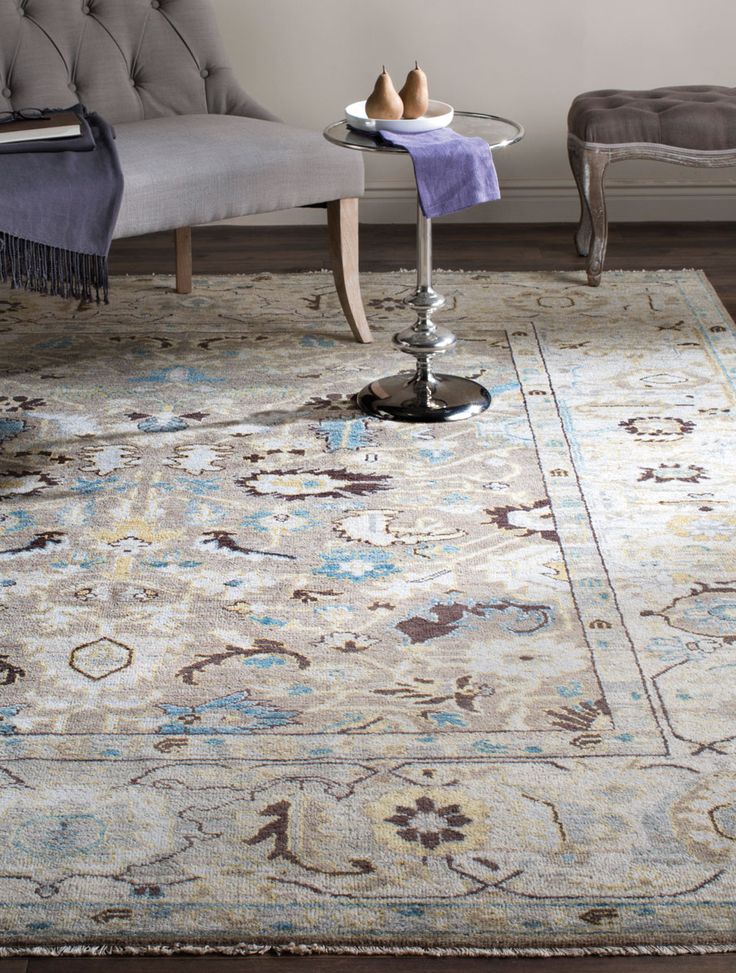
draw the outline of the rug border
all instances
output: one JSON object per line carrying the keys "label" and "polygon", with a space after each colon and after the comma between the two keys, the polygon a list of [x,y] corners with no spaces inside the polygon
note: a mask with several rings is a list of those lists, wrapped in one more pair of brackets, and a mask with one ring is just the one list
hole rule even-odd
{"label": "rug border", "polygon": [[736,329],[736,321],[727,308],[707,274],[705,270],[698,268],[686,272],[695,274],[699,278],[705,289],[713,299],[714,303],[722,312],[725,319]]}
{"label": "rug border", "polygon": [[529,947],[523,948],[501,947],[452,947],[388,946],[370,945],[362,946],[289,943],[279,944],[240,943],[232,945],[203,945],[182,943],[125,945],[109,944],[0,947],[0,959],[14,957],[111,956],[165,956],[188,955],[202,956],[213,955],[237,956],[278,955],[331,955],[404,956],[503,958],[529,958],[631,956],[667,956],[725,954],[736,952],[736,942],[727,944],[694,944],[664,945],[642,944],[609,946]]}

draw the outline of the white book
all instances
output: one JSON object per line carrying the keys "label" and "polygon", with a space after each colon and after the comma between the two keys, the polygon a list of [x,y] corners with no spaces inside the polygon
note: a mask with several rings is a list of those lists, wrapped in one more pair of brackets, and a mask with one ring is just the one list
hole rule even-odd
{"label": "white book", "polygon": [[52,115],[47,118],[0,123],[0,144],[51,139],[57,139],[77,137],[81,135],[82,131],[78,116],[73,112],[65,112]]}

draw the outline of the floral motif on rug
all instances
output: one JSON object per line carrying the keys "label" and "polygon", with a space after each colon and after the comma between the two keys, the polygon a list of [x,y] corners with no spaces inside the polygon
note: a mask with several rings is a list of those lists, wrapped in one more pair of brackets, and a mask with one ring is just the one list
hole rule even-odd
{"label": "floral motif on rug", "polygon": [[351,397],[366,382],[406,364],[390,344],[410,275],[365,275],[364,288],[377,340],[373,347],[352,344],[327,274],[200,279],[192,296],[173,295],[167,278],[120,279],[111,307],[83,307],[4,290],[0,304],[0,947],[291,944],[383,950],[718,949],[736,944],[736,486],[734,405],[736,334],[703,275],[684,273],[609,274],[598,291],[569,274],[438,274],[438,285],[451,299],[444,315],[462,339],[448,366],[487,385],[494,401],[487,413],[464,423],[413,426],[367,419]]}

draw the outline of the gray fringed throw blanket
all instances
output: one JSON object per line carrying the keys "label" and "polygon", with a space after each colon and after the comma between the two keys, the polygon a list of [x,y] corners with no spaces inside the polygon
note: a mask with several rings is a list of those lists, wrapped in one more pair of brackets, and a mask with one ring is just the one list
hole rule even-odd
{"label": "gray fringed throw blanket", "polygon": [[0,279],[11,282],[12,286],[63,297],[72,297],[87,301],[108,299],[107,258],[122,198],[123,178],[115,144],[113,128],[99,116],[77,105],[70,109],[79,116],[82,135],[75,138],[0,144]]}

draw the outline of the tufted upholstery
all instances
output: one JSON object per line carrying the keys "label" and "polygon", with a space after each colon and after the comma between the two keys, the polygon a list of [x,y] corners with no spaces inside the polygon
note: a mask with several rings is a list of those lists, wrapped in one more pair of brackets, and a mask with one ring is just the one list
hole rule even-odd
{"label": "tufted upholstery", "polygon": [[66,107],[79,101],[114,123],[126,185],[115,237],[135,235],[233,217],[363,195],[363,159],[326,143],[320,134],[284,125],[242,90],[225,58],[210,0],[0,0],[0,110],[34,107]]}
{"label": "tufted upholstery", "polygon": [[275,117],[242,92],[226,60],[209,0],[0,0],[0,109],[67,106],[78,100],[116,124],[164,115],[198,113],[236,114],[271,119]]}
{"label": "tufted upholstery", "polygon": [[722,151],[736,148],[736,88],[704,86],[667,87],[643,91],[611,90],[594,91],[580,95],[573,101],[568,118],[569,131],[585,142],[608,145],[647,143],[707,151]]}

